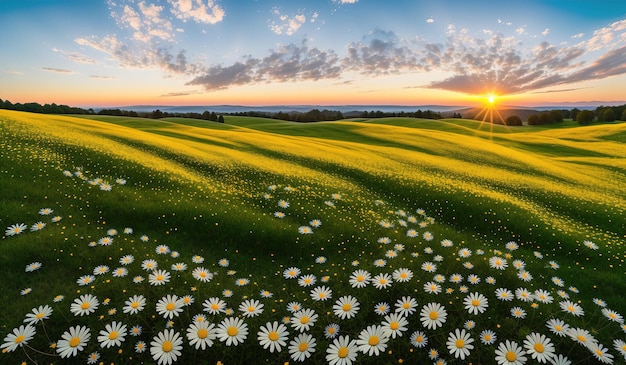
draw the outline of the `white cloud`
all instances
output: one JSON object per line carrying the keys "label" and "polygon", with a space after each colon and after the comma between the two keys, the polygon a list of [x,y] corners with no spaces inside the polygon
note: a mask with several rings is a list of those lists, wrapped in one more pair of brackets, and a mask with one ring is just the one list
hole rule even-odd
{"label": "white cloud", "polygon": [[576,39],[578,39],[584,37],[584,33],[577,33],[579,34],[572,35],[571,38]]}
{"label": "white cloud", "polygon": [[297,32],[300,28],[306,21],[306,16],[303,14],[297,14],[293,16],[289,16],[284,14],[281,14],[279,8],[274,8],[272,11],[273,14],[278,17],[278,20],[272,22],[269,27],[275,34],[280,35],[292,35]]}
{"label": "white cloud", "polygon": [[226,14],[223,8],[213,0],[209,0],[205,1],[201,0],[167,0],[172,6],[171,12],[178,18],[182,20],[186,20],[191,19],[197,22],[209,24],[215,24],[221,22],[224,18]]}
{"label": "white cloud", "polygon": [[65,69],[56,68],[48,67],[43,67],[38,69],[40,70],[54,73],[69,74],[74,74],[75,72],[71,70]]}
{"label": "white cloud", "polygon": [[550,29],[549,28],[545,28],[543,32],[541,33],[543,36],[547,36],[550,32]]}
{"label": "white cloud", "polygon": [[148,4],[143,0],[137,3],[131,2],[123,5],[119,4],[112,0],[109,0],[108,3],[111,9],[111,17],[116,20],[120,27],[133,30],[133,39],[138,41],[147,43],[155,39],[166,40],[168,41],[173,39],[172,26],[171,22],[162,16],[163,6]]}
{"label": "white cloud", "polygon": [[519,27],[514,31],[519,35],[521,35],[525,33],[525,28],[521,27]]}
{"label": "white cloud", "polygon": [[342,4],[354,4],[359,1],[357,0],[334,0],[334,2]]}
{"label": "white cloud", "polygon": [[426,19],[426,23],[434,23],[434,19],[431,17],[430,17]]}
{"label": "white cloud", "polygon": [[55,52],[62,54],[64,58],[65,58],[73,62],[83,64],[94,64],[98,62],[96,60],[92,58],[77,52],[67,52],[53,47],[52,51]]}

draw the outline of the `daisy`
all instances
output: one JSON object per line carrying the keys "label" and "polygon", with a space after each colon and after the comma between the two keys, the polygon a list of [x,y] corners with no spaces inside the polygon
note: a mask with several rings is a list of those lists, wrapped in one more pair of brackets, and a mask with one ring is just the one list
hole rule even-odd
{"label": "daisy", "polygon": [[584,316],[584,311],[582,307],[576,303],[573,302],[568,300],[566,300],[559,303],[559,304],[561,308],[564,312],[569,313],[575,316]]}
{"label": "daisy", "polygon": [[449,276],[449,281],[453,283],[459,283],[463,281],[463,276],[460,274],[453,274]]}
{"label": "daisy", "polygon": [[242,319],[233,317],[228,317],[221,321],[216,330],[217,337],[221,342],[225,342],[226,346],[236,346],[240,343],[243,343],[247,337],[248,333],[248,326]]}
{"label": "daisy", "polygon": [[180,262],[182,263],[176,263],[171,265],[171,270],[176,271],[183,271],[187,269],[187,265],[188,264]]}
{"label": "daisy", "polygon": [[244,317],[255,317],[263,313],[264,309],[263,310],[264,305],[257,300],[253,299],[248,299],[250,300],[246,300],[239,305],[238,309],[242,312]]}
{"label": "daisy", "polygon": [[42,266],[41,262],[34,262],[25,266],[25,272],[32,272],[37,270],[41,268]]}
{"label": "daisy", "polygon": [[180,298],[176,295],[169,295],[169,294],[159,300],[156,305],[156,311],[166,319],[171,319],[175,316],[178,317],[183,310],[184,303],[182,298]]}
{"label": "daisy", "polygon": [[423,306],[420,312],[420,319],[424,327],[430,329],[435,329],[442,326],[446,322],[447,316],[447,311],[444,309],[446,308],[439,303],[433,302]]}
{"label": "daisy", "polygon": [[161,255],[165,254],[169,254],[171,252],[170,248],[166,245],[158,245],[157,247],[156,245],[155,251],[156,253]]}
{"label": "daisy", "polygon": [[200,349],[204,350],[209,347],[213,347],[213,342],[216,338],[215,325],[206,321],[200,322],[192,322],[187,329],[186,336],[189,342],[189,345],[194,346],[196,350]]}
{"label": "daisy", "polygon": [[288,338],[289,333],[286,326],[276,321],[266,323],[265,326],[261,326],[257,334],[257,338],[260,345],[262,345],[264,349],[269,349],[271,353],[275,352],[280,352],[283,346],[286,346],[286,342]]}
{"label": "daisy", "polygon": [[98,308],[99,304],[98,298],[90,294],[85,294],[74,300],[74,301],[71,305],[70,310],[75,316],[79,316],[88,315],[94,312]]}
{"label": "daisy", "polygon": [[392,279],[391,275],[390,275],[386,273],[382,273],[377,275],[373,278],[373,286],[380,290],[390,287],[393,282]]}
{"label": "daisy", "polygon": [[149,276],[149,283],[154,286],[158,286],[163,285],[168,282],[169,282],[171,278],[171,274],[165,270],[157,269],[152,272]]}
{"label": "daisy", "polygon": [[202,314],[197,314],[192,317],[192,322],[197,323],[203,322],[207,322],[208,320],[207,316],[201,313]]}
{"label": "daisy", "polygon": [[547,321],[546,325],[549,330],[553,333],[557,335],[562,337],[566,336],[566,335],[570,328],[570,326],[560,319],[551,319]]}
{"label": "daisy", "polygon": [[33,232],[41,230],[46,227],[46,223],[44,223],[40,221],[39,221],[35,223],[30,227],[30,231]]}
{"label": "daisy", "polygon": [[384,302],[380,302],[374,306],[374,312],[379,315],[386,315],[388,314],[390,309],[390,305],[388,303]]}
{"label": "daisy", "polygon": [[584,329],[580,328],[569,328],[566,333],[572,340],[584,346],[588,347],[592,344],[597,342],[597,341],[590,332]]}
{"label": "daisy", "polygon": [[128,265],[134,262],[134,256],[132,255],[126,255],[122,257],[121,257],[119,261],[121,265]]}
{"label": "daisy", "polygon": [[20,234],[25,231],[28,227],[23,223],[19,223],[21,224],[14,224],[6,228],[5,235],[8,236],[12,236]]}
{"label": "daisy", "polygon": [[244,286],[250,283],[249,279],[245,278],[240,278],[235,281],[235,283],[236,285],[242,287],[240,286]]}
{"label": "daisy", "polygon": [[90,331],[88,327],[84,326],[77,326],[73,327],[70,327],[68,331],[64,332],[61,338],[61,340],[57,341],[56,352],[59,354],[61,358],[64,358],[72,356],[76,356],[79,351],[82,351],[87,344],[91,337]]}
{"label": "daisy", "polygon": [[87,363],[88,364],[96,364],[97,362],[100,358],[100,353],[96,352],[92,352],[89,356],[88,354]]}
{"label": "daisy", "polygon": [[314,285],[317,280],[315,276],[316,275],[310,274],[309,274],[301,276],[298,280],[298,284],[303,287]]}
{"label": "daisy", "polygon": [[315,219],[309,222],[309,224],[314,228],[318,228],[322,225],[322,221],[318,219]]}
{"label": "daisy", "polygon": [[278,207],[283,208],[288,208],[290,205],[290,203],[286,201],[281,199],[278,203]]}
{"label": "daisy", "polygon": [[356,298],[350,295],[341,297],[337,300],[333,306],[333,310],[335,315],[336,315],[341,319],[349,319],[354,317],[357,313],[360,307],[360,306]]}
{"label": "daisy", "polygon": [[543,259],[543,254],[539,253],[541,252],[535,251],[533,253],[535,257],[539,259]]}
{"label": "daisy", "polygon": [[365,270],[359,269],[360,270],[355,270],[350,277],[349,280],[350,285],[354,288],[363,288],[367,286],[370,282],[371,280],[371,274]]}
{"label": "daisy", "polygon": [[453,245],[453,241],[452,241],[448,239],[445,239],[441,241],[441,246],[444,247],[452,247]]}
{"label": "daisy", "polygon": [[433,277],[433,281],[434,281],[438,283],[444,283],[446,280],[445,276],[441,274],[438,274]]}
{"label": "daisy", "polygon": [[[417,348],[421,348],[425,347],[428,343],[428,338],[424,332],[420,331],[417,331],[413,332],[410,338],[410,340],[411,344]],[[436,355],[438,358],[438,353]]]}
{"label": "daisy", "polygon": [[495,359],[499,365],[521,365],[525,364],[527,358],[524,355],[523,348],[513,341],[506,340],[505,342],[501,342],[495,352],[496,356]]}
{"label": "daisy", "polygon": [[470,314],[477,314],[485,312],[488,306],[488,301],[486,297],[480,293],[474,292],[467,296],[464,300],[465,307]]}
{"label": "daisy", "polygon": [[99,239],[98,244],[99,244],[103,246],[108,246],[112,245],[113,241],[113,238],[108,236]]}
{"label": "daisy", "polygon": [[399,243],[394,245],[394,249],[399,252],[401,252],[405,250],[405,245],[403,244],[399,244]]}
{"label": "daisy", "polygon": [[513,267],[518,270],[522,270],[524,269],[526,264],[525,263],[524,261],[518,259],[513,261]]}
{"label": "daisy", "polygon": [[137,324],[132,327],[131,326],[130,335],[135,337],[137,336],[140,336],[142,332],[142,326],[141,326]]}
{"label": "daisy", "polygon": [[14,330],[10,333],[4,338],[4,343],[0,347],[3,353],[5,352],[11,352],[18,348],[28,344],[28,343],[34,336],[36,332],[35,327],[29,324],[12,329]]}
{"label": "daisy", "polygon": [[413,273],[410,269],[406,268],[400,268],[395,270],[392,274],[393,280],[397,282],[408,282],[412,279],[413,275]]}
{"label": "daisy", "polygon": [[531,358],[536,359],[540,363],[545,363],[550,362],[555,355],[555,346],[547,336],[537,333],[533,332],[526,336],[524,343],[524,347],[526,350],[527,355],[531,355]]}
{"label": "daisy", "polygon": [[387,348],[387,343],[389,338],[385,335],[381,326],[372,325],[368,327],[360,332],[359,337],[356,341],[356,345],[358,346],[358,350],[365,354],[369,356],[377,356]]}
{"label": "daisy", "polygon": [[204,257],[198,255],[194,255],[192,258],[192,262],[198,264],[200,264],[204,262]]}
{"label": "daisy", "polygon": [[318,301],[325,301],[331,298],[332,298],[332,290],[329,288],[325,286],[318,286],[310,291],[310,295],[313,300]]}
{"label": "daisy", "polygon": [[386,315],[382,324],[384,331],[385,335],[389,336],[395,339],[397,337],[401,337],[403,332],[407,330],[408,321],[404,317],[397,313],[391,313],[393,314]]}
{"label": "daisy", "polygon": [[417,236],[418,234],[418,232],[414,229],[409,229],[406,234],[407,237],[413,238]]}
{"label": "daisy", "polygon": [[287,215],[283,212],[279,211],[275,211],[274,213],[274,217],[281,219],[285,218],[286,216]]}
{"label": "daisy", "polygon": [[47,305],[43,306],[39,306],[38,308],[33,308],[31,312],[27,314],[23,322],[32,325],[34,325],[45,320],[49,318],[53,311],[51,307]]}
{"label": "daisy", "polygon": [[79,286],[85,286],[91,284],[94,280],[95,282],[95,276],[89,275],[84,275],[80,277],[76,280],[76,281]]}
{"label": "daisy", "polygon": [[472,320],[466,320],[464,324],[464,328],[468,330],[472,330],[476,325],[476,323]]}
{"label": "daisy", "polygon": [[351,365],[355,361],[358,354],[358,349],[359,349],[355,340],[350,340],[349,336],[341,336],[334,340],[332,344],[328,345],[326,359],[329,365]]}
{"label": "daisy", "polygon": [[433,262],[424,262],[421,267],[421,269],[427,272],[435,272],[437,269],[437,265],[432,263]]}
{"label": "daisy", "polygon": [[510,311],[511,315],[515,318],[522,319],[526,317],[526,311],[521,308],[516,306],[517,307],[513,307]]}
{"label": "daisy", "polygon": [[292,279],[296,278],[300,275],[301,271],[299,268],[295,267],[291,267],[286,269],[285,269],[283,273],[283,277],[286,279]]}
{"label": "daisy", "polygon": [[49,215],[53,213],[55,211],[50,208],[41,208],[38,213],[38,214],[43,215]]}
{"label": "daisy", "polygon": [[392,240],[388,237],[381,237],[376,241],[379,243],[384,244],[388,244],[392,242]]}
{"label": "daisy", "polygon": [[555,270],[560,268],[560,265],[555,261],[549,261],[549,267]]}
{"label": "daisy", "polygon": [[514,297],[513,293],[509,290],[505,288],[497,288],[495,292],[496,298],[503,301],[511,301],[515,298]]}
{"label": "daisy", "polygon": [[294,361],[298,361],[302,362],[311,356],[312,353],[315,352],[316,342],[314,337],[309,334],[300,334],[292,340],[289,344],[289,352],[291,357]]}
{"label": "daisy", "polygon": [[438,294],[440,293],[442,289],[441,285],[438,284],[434,282],[428,282],[423,285],[423,288],[426,293],[433,294]]}
{"label": "daisy", "polygon": [[471,256],[472,255],[472,251],[469,249],[465,248],[461,248],[458,252],[458,256],[462,258],[467,258]]}
{"label": "daisy", "polygon": [[496,341],[497,337],[494,331],[490,330],[483,330],[480,334],[480,338],[481,342],[485,345],[491,345]]}
{"label": "daisy", "polygon": [[126,268],[122,267],[115,269],[112,274],[113,277],[124,277],[128,275],[128,271]]}
{"label": "daisy", "polygon": [[108,266],[104,265],[100,265],[96,267],[95,267],[93,271],[93,275],[102,275],[108,273],[110,269],[109,268]]}
{"label": "daisy", "polygon": [[288,303],[287,308],[286,308],[288,312],[294,313],[302,309],[302,307],[301,303],[295,301],[291,301],[293,302]]}
{"label": "daisy", "polygon": [[548,291],[541,289],[537,289],[534,294],[534,298],[538,301],[542,303],[549,304],[553,302],[554,298],[552,297]]}
{"label": "daisy", "polygon": [[146,279],[144,277],[140,276],[135,276],[133,279],[133,283],[137,284],[142,282]]}
{"label": "daisy", "polygon": [[520,270],[517,274],[518,278],[520,278],[522,281],[527,282],[531,281],[533,278],[533,277],[528,271],[524,270]]}
{"label": "daisy", "polygon": [[58,295],[53,298],[53,302],[56,303],[61,302],[64,298],[64,296],[62,295]]}
{"label": "daisy", "polygon": [[604,300],[597,298],[593,298],[593,303],[601,307],[606,307],[607,304],[606,303]]}
{"label": "daisy", "polygon": [[313,234],[313,231],[311,227],[309,226],[301,226],[298,228],[298,232],[301,234]]}
{"label": "daisy", "polygon": [[613,364],[613,358],[614,356],[612,354],[608,353],[608,349],[601,344],[597,343],[596,343],[589,345],[589,350],[593,353],[596,359],[603,363]]}
{"label": "daisy", "polygon": [[481,280],[478,276],[474,274],[470,274],[469,276],[468,274],[467,280],[470,284],[474,285],[479,284]]}
{"label": "daisy", "polygon": [[132,315],[136,314],[143,310],[145,306],[146,302],[146,298],[142,295],[135,295],[131,297],[126,301],[125,300],[125,305],[123,308],[123,313],[128,313]]}
{"label": "daisy", "polygon": [[407,317],[412,314],[417,310],[416,308],[418,304],[417,301],[409,296],[403,296],[402,298],[398,300],[395,304],[396,308],[395,312]]}
{"label": "daisy", "polygon": [[154,360],[157,361],[158,365],[169,365],[176,361],[178,357],[182,355],[183,341],[182,337],[179,333],[172,329],[167,329],[160,332],[155,336],[150,344],[150,352]]}
{"label": "daisy", "polygon": [[614,349],[619,352],[622,356],[626,358],[626,342],[620,339],[615,339],[613,342]]}
{"label": "daisy", "polygon": [[216,297],[211,297],[203,302],[204,311],[208,312],[213,315],[216,315],[220,313],[224,313],[227,305],[227,303],[220,299]]}
{"label": "daisy", "polygon": [[132,234],[133,232],[133,228],[127,227],[126,228],[125,227],[123,231],[124,233],[125,234]]}
{"label": "daisy", "polygon": [[143,270],[150,271],[157,269],[158,265],[157,261],[156,261],[152,259],[142,260],[142,264],[141,266]]}
{"label": "daisy", "polygon": [[432,241],[434,239],[434,235],[430,232],[426,231],[423,235],[423,239],[427,241]]}
{"label": "daisy", "polygon": [[601,312],[605,317],[612,321],[617,322],[622,324],[624,323],[624,319],[622,315],[615,311],[607,308],[602,308]]}
{"label": "daisy", "polygon": [[588,240],[586,240],[582,242],[586,247],[592,249],[592,250],[596,250],[600,247],[593,242]]}
{"label": "daisy", "polygon": [[222,296],[226,298],[232,297],[233,293],[233,291],[228,289],[226,289],[222,291]]}
{"label": "daisy", "polygon": [[470,352],[475,346],[471,344],[475,340],[463,329],[456,329],[454,333],[452,332],[449,333],[448,338],[446,345],[450,354],[451,355],[458,359],[464,360],[468,355],[469,357]]}
{"label": "daisy", "polygon": [[209,282],[213,279],[214,275],[206,269],[203,267],[196,267],[192,272],[192,276],[197,280],[205,283]]}
{"label": "daisy", "polygon": [[296,312],[290,320],[290,323],[295,330],[299,330],[300,332],[304,332],[309,330],[314,324],[318,320],[318,315],[311,309],[303,309],[303,310]]}
{"label": "daisy", "polygon": [[385,254],[386,257],[390,259],[396,258],[398,255],[398,253],[394,250],[387,250]]}
{"label": "daisy", "polygon": [[325,327],[324,332],[325,338],[330,339],[334,339],[339,333],[340,327],[339,325],[335,323],[331,323]]}
{"label": "daisy", "polygon": [[534,300],[532,293],[531,293],[525,288],[519,288],[515,290],[515,295],[517,299],[525,302],[529,302]]}
{"label": "daisy", "polygon": [[464,262],[463,265],[465,268],[470,270],[474,268],[474,265],[470,262]]}
{"label": "daisy", "polygon": [[383,259],[378,259],[374,261],[374,266],[379,267],[377,268],[385,267],[387,262]]}
{"label": "daisy", "polygon": [[62,217],[60,216],[56,216],[52,218],[51,221],[51,222],[55,223],[61,221],[62,219]]}
{"label": "daisy", "polygon": [[489,263],[490,267],[495,269],[502,270],[506,269],[508,266],[507,260],[501,257],[495,256],[497,257],[492,257],[489,259]]}
{"label": "daisy", "polygon": [[125,337],[127,333],[127,328],[125,324],[114,321],[112,323],[105,326],[105,330],[101,330],[97,339],[100,344],[102,348],[107,348],[115,346],[120,346],[125,341]]}
{"label": "daisy", "polygon": [[505,248],[510,251],[513,251],[519,248],[519,246],[516,242],[512,241],[511,241],[507,243],[506,242]]}

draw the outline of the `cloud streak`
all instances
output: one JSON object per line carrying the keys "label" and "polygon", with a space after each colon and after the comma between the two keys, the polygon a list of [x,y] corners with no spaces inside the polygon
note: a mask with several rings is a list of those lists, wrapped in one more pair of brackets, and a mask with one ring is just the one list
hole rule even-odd
{"label": "cloud streak", "polygon": [[75,72],[71,70],[58,68],[47,67],[43,67],[38,69],[44,71],[48,72],[64,74],[74,74]]}

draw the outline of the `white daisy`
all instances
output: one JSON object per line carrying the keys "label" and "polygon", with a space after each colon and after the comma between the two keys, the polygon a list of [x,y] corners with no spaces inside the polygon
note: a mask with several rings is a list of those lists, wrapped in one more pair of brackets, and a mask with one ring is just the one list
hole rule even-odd
{"label": "white daisy", "polygon": [[269,349],[271,353],[275,352],[280,352],[283,346],[286,346],[286,342],[288,338],[289,333],[286,326],[276,321],[266,323],[265,326],[261,326],[257,334],[257,338],[261,346],[265,349]]}
{"label": "white daisy", "polygon": [[361,331],[357,340],[356,341],[356,345],[358,346],[358,350],[365,354],[369,356],[377,356],[387,348],[387,343],[389,339],[385,334],[381,326],[372,325]]}
{"label": "white daisy", "polygon": [[186,336],[189,342],[189,345],[194,346],[196,350],[200,349],[204,350],[207,348],[212,347],[213,341],[217,337],[214,324],[207,321],[194,321],[188,326]]}
{"label": "white daisy", "polygon": [[127,329],[126,325],[120,322],[113,321],[111,324],[107,324],[104,330],[101,330],[97,339],[100,344],[102,348],[109,348],[115,346],[120,346],[125,341],[125,337],[127,333]]}
{"label": "white daisy", "polygon": [[248,333],[248,326],[242,319],[233,317],[229,317],[222,320],[218,326],[216,332],[217,337],[221,342],[225,342],[226,346],[236,346],[240,343],[243,343],[247,337]]}
{"label": "white daisy", "polygon": [[[158,365],[169,365],[176,361],[178,357],[182,355],[183,341],[182,337],[179,333],[172,329],[167,329],[158,333],[153,339],[150,345],[150,352],[154,360],[157,361]],[[139,350],[136,345],[136,352],[144,352]]]}

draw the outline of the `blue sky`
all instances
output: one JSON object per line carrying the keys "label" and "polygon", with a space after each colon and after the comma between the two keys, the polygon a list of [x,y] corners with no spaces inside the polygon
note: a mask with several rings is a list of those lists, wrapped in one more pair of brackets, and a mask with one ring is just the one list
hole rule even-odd
{"label": "blue sky", "polygon": [[15,102],[53,102],[84,106],[100,106],[146,104],[188,105],[193,104],[454,104],[472,104],[491,92],[513,104],[544,104],[593,100],[626,101],[626,51],[626,1],[527,1],[291,0],[92,0],[86,1],[0,0],[0,22],[6,30],[0,36],[3,51],[0,60],[0,97]]}

